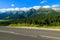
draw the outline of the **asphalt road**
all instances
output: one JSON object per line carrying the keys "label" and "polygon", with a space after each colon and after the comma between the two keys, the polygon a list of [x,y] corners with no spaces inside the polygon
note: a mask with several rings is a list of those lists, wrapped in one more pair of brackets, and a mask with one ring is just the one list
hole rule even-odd
{"label": "asphalt road", "polygon": [[60,31],[49,30],[39,29],[34,29],[22,28],[15,28],[3,27],[1,25],[0,30],[0,40],[60,40]]}

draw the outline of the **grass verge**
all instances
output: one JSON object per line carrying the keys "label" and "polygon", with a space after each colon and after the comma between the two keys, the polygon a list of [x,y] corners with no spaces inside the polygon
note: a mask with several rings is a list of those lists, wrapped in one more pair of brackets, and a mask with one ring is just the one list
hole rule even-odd
{"label": "grass verge", "polygon": [[19,24],[11,24],[8,26],[15,27],[34,27],[45,28],[49,28],[60,29],[60,26],[49,26],[43,25],[45,26],[41,26],[34,24],[21,24],[17,23]]}

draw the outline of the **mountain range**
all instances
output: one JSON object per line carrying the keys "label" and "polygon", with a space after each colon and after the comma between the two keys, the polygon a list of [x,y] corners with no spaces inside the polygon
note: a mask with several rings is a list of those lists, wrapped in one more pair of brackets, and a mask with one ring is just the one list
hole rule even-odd
{"label": "mountain range", "polygon": [[4,11],[2,13],[0,9],[0,19],[5,19],[3,20],[8,19],[22,19],[30,17],[32,18],[36,17],[40,16],[38,17],[43,16],[49,15],[47,16],[51,15],[50,16],[60,15],[60,9],[58,8],[52,8],[54,9],[50,8],[40,8],[37,10],[33,8],[32,8],[28,10],[23,11],[25,10],[16,10]]}

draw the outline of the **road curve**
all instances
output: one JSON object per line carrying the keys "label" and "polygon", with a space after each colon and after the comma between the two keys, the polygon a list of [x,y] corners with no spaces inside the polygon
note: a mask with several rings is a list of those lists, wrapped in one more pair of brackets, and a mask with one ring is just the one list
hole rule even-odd
{"label": "road curve", "polygon": [[60,40],[60,31],[49,30],[37,29],[32,29],[20,28],[14,28],[4,27],[0,27],[0,40]]}

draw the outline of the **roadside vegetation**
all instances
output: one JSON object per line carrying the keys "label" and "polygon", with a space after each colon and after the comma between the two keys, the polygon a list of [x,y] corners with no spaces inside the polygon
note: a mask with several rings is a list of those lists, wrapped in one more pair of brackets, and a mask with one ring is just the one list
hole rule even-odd
{"label": "roadside vegetation", "polygon": [[[21,11],[19,11],[14,14],[12,15],[14,16],[9,16],[8,20],[4,19],[6,20],[0,20],[0,26],[18,26],[22,27],[20,26],[33,27],[39,27],[52,28],[60,28],[60,12],[56,10],[54,10],[50,8],[41,8],[37,10],[33,9],[30,9],[30,10],[26,12],[22,11],[22,14]],[[13,11],[13,13],[14,13],[14,12]]]}

